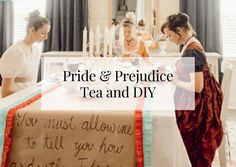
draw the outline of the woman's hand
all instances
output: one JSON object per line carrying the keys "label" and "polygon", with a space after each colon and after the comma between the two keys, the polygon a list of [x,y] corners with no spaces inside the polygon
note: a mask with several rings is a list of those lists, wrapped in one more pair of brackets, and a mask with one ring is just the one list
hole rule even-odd
{"label": "woman's hand", "polygon": [[178,76],[177,73],[174,73],[174,75],[173,79],[172,84],[176,86],[179,86],[179,83],[180,81]]}
{"label": "woman's hand", "polygon": [[190,82],[186,82],[179,80],[178,75],[176,74],[174,74],[173,83],[175,86],[180,87],[186,90],[193,91],[197,93],[201,93],[201,90],[202,92],[204,86],[203,79],[203,72],[194,72],[196,73],[191,73],[190,76]]}

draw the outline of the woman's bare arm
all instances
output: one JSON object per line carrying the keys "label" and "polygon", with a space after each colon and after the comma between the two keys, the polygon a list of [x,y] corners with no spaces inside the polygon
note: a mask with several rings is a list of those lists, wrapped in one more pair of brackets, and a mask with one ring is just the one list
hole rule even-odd
{"label": "woman's bare arm", "polygon": [[10,95],[16,92],[18,90],[14,90],[12,86],[14,82],[15,78],[3,78],[2,81],[2,87],[1,91],[2,97],[5,97]]}

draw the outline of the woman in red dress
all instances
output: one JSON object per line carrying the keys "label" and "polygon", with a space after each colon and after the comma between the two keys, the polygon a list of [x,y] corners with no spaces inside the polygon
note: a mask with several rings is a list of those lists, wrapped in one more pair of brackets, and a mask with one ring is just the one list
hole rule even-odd
{"label": "woman in red dress", "polygon": [[[194,37],[195,33],[189,22],[189,17],[183,13],[179,13],[168,16],[167,21],[162,26],[161,31],[173,42],[178,45],[184,45],[182,51],[182,58],[189,57],[194,57],[195,63],[186,63],[186,60],[182,59],[176,63],[176,75],[173,82],[176,86],[175,96],[176,118],[178,126],[191,162],[193,167],[210,167],[215,155],[215,151],[220,144],[223,136],[223,129],[220,118],[221,109],[223,96],[220,85],[216,81],[214,77],[211,73],[205,57],[204,50],[199,41]],[[191,102],[189,94],[192,90],[195,95],[195,104]],[[193,110],[184,107],[194,104]]]}

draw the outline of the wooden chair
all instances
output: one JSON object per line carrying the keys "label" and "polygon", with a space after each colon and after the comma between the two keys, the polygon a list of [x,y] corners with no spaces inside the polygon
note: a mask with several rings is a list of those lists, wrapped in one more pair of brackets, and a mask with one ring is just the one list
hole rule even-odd
{"label": "wooden chair", "polygon": [[226,144],[227,128],[226,121],[228,109],[228,104],[230,88],[231,84],[232,74],[233,73],[232,66],[233,65],[228,62],[223,62],[222,65],[222,70],[221,70],[224,74],[221,87],[224,95],[222,106],[221,114],[221,118],[224,131],[224,134],[222,142],[219,148],[218,147],[219,155],[220,165],[221,167],[225,167],[227,166],[226,161],[227,161],[226,150]]}

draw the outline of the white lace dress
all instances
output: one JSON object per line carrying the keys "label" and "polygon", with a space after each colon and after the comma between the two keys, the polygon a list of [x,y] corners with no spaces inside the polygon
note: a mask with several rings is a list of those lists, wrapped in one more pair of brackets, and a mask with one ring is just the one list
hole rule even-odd
{"label": "white lace dress", "polygon": [[36,81],[38,70],[40,58],[40,54],[37,48],[34,46],[31,47],[22,41],[20,41],[15,44],[9,47],[4,53],[0,59],[0,73],[3,79],[4,78],[23,78],[27,80],[27,82],[15,82],[13,85],[14,89],[19,90],[28,87],[32,86]]}

